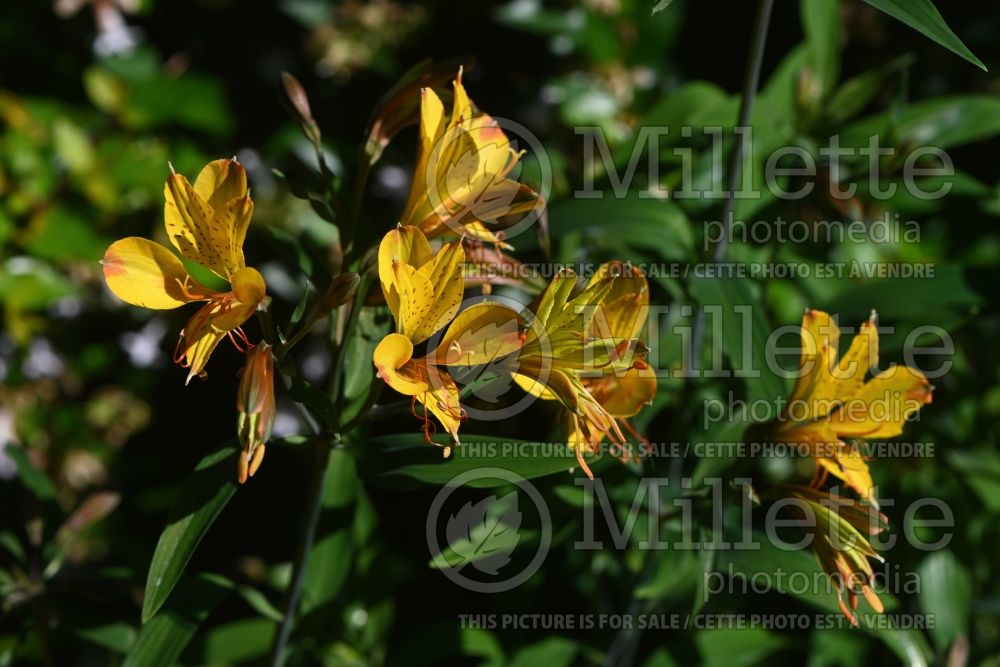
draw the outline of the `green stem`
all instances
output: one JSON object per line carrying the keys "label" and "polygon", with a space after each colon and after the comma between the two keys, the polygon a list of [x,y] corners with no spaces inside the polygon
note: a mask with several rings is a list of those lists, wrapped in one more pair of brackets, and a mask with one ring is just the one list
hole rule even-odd
{"label": "green stem", "polygon": [[305,528],[301,537],[293,564],[292,577],[287,593],[281,622],[275,635],[268,661],[270,667],[279,667],[284,663],[287,647],[300,601],[309,559],[315,540],[316,531],[321,510],[330,451],[329,441],[323,439],[315,446],[315,458],[310,481],[308,507]]}
{"label": "green stem", "polygon": [[[752,110],[758,87],[769,23],[774,0],[760,0],[757,7],[750,47],[744,74],[737,127],[747,128],[751,122]],[[741,135],[733,148],[727,167],[727,174],[729,178],[727,196],[723,209],[722,219],[724,227],[724,234],[711,255],[711,261],[715,263],[725,262],[731,231],[731,225],[735,204],[735,194],[742,179],[744,155],[744,139]],[[698,360],[705,332],[704,323],[704,308],[697,308],[692,330],[692,342],[685,364],[688,381],[692,377]],[[734,131],[734,139],[738,135]]]}

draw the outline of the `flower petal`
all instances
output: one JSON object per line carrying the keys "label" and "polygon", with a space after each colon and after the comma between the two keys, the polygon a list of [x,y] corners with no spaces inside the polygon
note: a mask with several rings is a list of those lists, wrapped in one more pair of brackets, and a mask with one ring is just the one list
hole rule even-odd
{"label": "flower petal", "polygon": [[150,240],[138,237],[129,237],[115,242],[107,250],[102,261],[105,280],[112,292],[122,300],[133,305],[154,309],[172,309],[191,302],[211,298],[214,292],[196,282],[188,273],[179,259],[167,248]]}
{"label": "flower petal", "polygon": [[400,297],[394,267],[397,263],[408,264],[415,268],[421,267],[433,258],[433,253],[426,238],[420,230],[412,226],[399,226],[386,234],[380,244],[378,260],[379,278],[386,301],[394,317],[398,321]]}
{"label": "flower petal", "polygon": [[460,313],[451,323],[438,345],[436,356],[437,362],[449,365],[466,365],[471,366],[491,363],[518,350],[522,344],[521,329],[524,321],[515,310],[495,302],[483,302],[473,305]]}
{"label": "flower petal", "polygon": [[906,421],[924,405],[932,401],[932,388],[920,370],[904,366],[895,366],[877,374],[827,418],[840,437],[891,438],[901,434]]}
{"label": "flower petal", "polygon": [[233,273],[243,267],[242,248],[234,247],[235,239],[241,234],[237,232],[237,217],[243,233],[252,208],[248,203],[248,197],[235,200],[241,203],[230,209],[227,202],[220,204],[216,198],[238,190],[238,183],[233,185],[233,178],[227,177],[221,182],[217,182],[214,190],[209,184],[217,168],[213,168],[209,175],[204,175],[201,185],[202,191],[210,191],[219,208],[215,208],[196,191],[184,176],[174,173],[169,176],[164,189],[165,203],[164,214],[167,233],[174,246],[186,257],[204,266],[223,278],[228,280]]}
{"label": "flower petal", "polygon": [[220,341],[227,336],[227,331],[221,331],[214,327],[213,323],[217,318],[218,303],[208,302],[189,321],[183,330],[179,346],[180,352],[174,361],[189,369],[186,385],[195,376],[204,377],[204,368],[214,350]]}
{"label": "flower petal", "polygon": [[393,333],[384,337],[374,350],[373,359],[379,377],[396,391],[404,395],[413,396],[427,392],[430,388],[426,380],[419,375],[419,369],[412,360],[413,344],[407,337],[401,334]]}

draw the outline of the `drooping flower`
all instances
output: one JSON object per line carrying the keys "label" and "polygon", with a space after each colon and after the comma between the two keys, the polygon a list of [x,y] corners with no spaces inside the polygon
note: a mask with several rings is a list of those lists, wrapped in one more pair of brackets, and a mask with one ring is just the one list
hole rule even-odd
{"label": "drooping flower", "polygon": [[[502,357],[513,351],[520,343],[517,329],[484,327],[483,308],[469,308],[457,319],[464,291],[462,272],[464,252],[460,241],[445,244],[435,254],[423,233],[414,226],[400,226],[384,236],[379,248],[379,276],[384,296],[396,323],[396,332],[386,335],[374,351],[374,363],[380,376],[390,387],[418,402],[444,426],[455,444],[459,444],[458,431],[463,415],[456,383],[443,367],[449,365],[474,365],[487,356]],[[452,321],[436,349],[421,357],[414,358],[414,348]],[[433,425],[424,413],[424,438],[429,442]]]}
{"label": "drooping flower", "polygon": [[237,431],[241,449],[238,461],[238,480],[241,484],[254,475],[263,460],[266,442],[269,438],[276,414],[275,408],[274,382],[272,348],[266,343],[262,342],[247,352],[246,364],[242,373],[237,395]]}
{"label": "drooping flower", "polygon": [[220,292],[202,285],[191,276],[178,257],[165,246],[142,237],[128,237],[115,242],[107,250],[102,261],[105,281],[113,293],[127,303],[151,309],[172,309],[193,302],[206,302],[183,328],[174,361],[189,369],[187,380],[204,374],[204,367],[218,343],[228,336],[238,348],[248,340],[240,327],[266,300],[266,287],[262,276],[256,269],[246,266],[242,248],[253,211],[244,169],[235,159],[212,161],[202,170],[192,186],[184,176],[171,172],[165,186],[165,226],[170,241],[183,256],[203,266],[230,283],[230,291]]}
{"label": "drooping flower", "polygon": [[857,627],[858,621],[854,612],[858,608],[859,595],[863,596],[875,611],[882,613],[884,608],[873,588],[875,574],[868,559],[884,560],[873,548],[868,538],[877,535],[888,528],[887,518],[871,505],[809,487],[781,487],[781,493],[800,502],[788,506],[788,511],[801,520],[812,537],[812,545],[820,565],[836,586],[838,593],[838,603],[843,614]]}
{"label": "drooping flower", "polygon": [[615,289],[615,281],[620,279],[607,270],[574,297],[578,279],[573,271],[564,270],[555,276],[541,297],[517,358],[515,381],[528,392],[540,398],[560,401],[570,412],[575,439],[568,440],[576,451],[578,463],[588,476],[593,476],[583,456],[583,442],[593,446],[607,436],[621,444],[625,444],[625,438],[613,414],[592,395],[585,384],[584,376],[595,373],[626,372],[630,369],[643,367],[647,348],[640,340],[628,337],[617,337],[606,331],[599,331],[593,327],[593,320],[603,302]]}
{"label": "drooping flower", "polygon": [[778,419],[762,428],[764,434],[775,441],[808,445],[814,450],[819,469],[840,478],[867,501],[877,505],[871,475],[857,442],[864,439],[889,438],[901,435],[905,421],[932,400],[932,387],[920,371],[911,367],[895,365],[883,371],[878,371],[878,336],[875,313],[862,325],[845,354],[838,358],[839,329],[828,313],[809,309],[804,315],[801,330],[802,349],[800,373],[787,406]]}
{"label": "drooping flower", "polygon": [[454,84],[454,100],[450,118],[446,118],[443,103],[430,87],[421,89],[418,153],[411,187],[405,208],[400,218],[400,224],[418,226],[428,239],[443,235],[465,236],[492,243],[501,243],[502,236],[488,227],[496,223],[501,229],[525,214],[544,206],[543,199],[529,187],[508,177],[522,156],[511,147],[508,138],[495,119],[484,113],[477,113],[462,84],[460,69]]}

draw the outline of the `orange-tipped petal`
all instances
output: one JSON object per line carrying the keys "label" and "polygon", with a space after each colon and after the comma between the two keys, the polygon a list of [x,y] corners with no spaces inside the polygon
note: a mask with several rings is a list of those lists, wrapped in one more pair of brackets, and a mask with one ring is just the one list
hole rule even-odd
{"label": "orange-tipped petal", "polygon": [[211,298],[216,293],[194,281],[179,259],[169,249],[155,242],[138,237],[129,237],[115,242],[108,248],[102,261],[105,280],[112,292],[125,302],[142,307],[154,309],[172,309],[193,301]]}

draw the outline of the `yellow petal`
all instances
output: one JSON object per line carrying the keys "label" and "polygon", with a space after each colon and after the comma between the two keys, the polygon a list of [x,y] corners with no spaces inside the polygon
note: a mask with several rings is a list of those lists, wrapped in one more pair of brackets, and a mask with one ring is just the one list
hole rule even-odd
{"label": "yellow petal", "polygon": [[453,83],[454,95],[451,120],[452,125],[457,124],[463,120],[471,118],[473,113],[472,104],[462,82],[462,77],[463,71],[460,69],[456,78]]}
{"label": "yellow petal", "polygon": [[538,398],[545,400],[558,400],[557,396],[549,390],[540,382],[530,375],[519,373],[513,373],[512,376],[515,382],[526,392]]}
{"label": "yellow petal", "polygon": [[836,396],[842,401],[846,401],[855,396],[864,383],[869,371],[878,365],[878,337],[875,312],[861,325],[858,332],[852,340],[849,349],[834,368],[833,375],[837,383]]}
{"label": "yellow petal", "polygon": [[800,375],[797,379],[789,401],[797,405],[795,415],[805,421],[820,418],[832,410],[837,399],[838,387],[833,371],[838,356],[839,328],[828,313],[817,310],[807,310],[803,316],[801,331]]}
{"label": "yellow petal", "polygon": [[436,356],[438,363],[450,365],[474,365],[487,364],[513,353],[519,349],[523,340],[521,333],[523,322],[516,310],[495,302],[482,302],[473,305],[460,313],[451,323],[438,345]]}
{"label": "yellow petal", "polygon": [[400,221],[404,226],[419,223],[419,218],[424,217],[428,208],[426,204],[428,190],[436,181],[434,172],[428,169],[430,158],[440,143],[444,132],[444,108],[440,99],[430,87],[421,88],[420,115],[420,141],[410,191]]}
{"label": "yellow petal", "polygon": [[202,376],[205,367],[212,353],[220,341],[227,336],[227,332],[219,330],[212,325],[217,315],[217,303],[209,302],[202,307],[189,321],[182,332],[182,338],[179,344],[179,354],[175,361],[188,368],[189,372],[186,383],[190,382],[193,377]]}
{"label": "yellow petal", "polygon": [[420,230],[411,226],[400,226],[385,235],[379,246],[378,267],[381,286],[388,305],[394,317],[398,320],[399,308],[399,294],[394,266],[398,263],[410,265],[416,269],[424,265],[432,259],[433,253],[426,238]]}
{"label": "yellow petal", "polygon": [[621,262],[611,262],[601,265],[588,284],[595,287],[601,280],[611,279],[611,287],[601,303],[588,331],[590,337],[625,339],[637,338],[645,326],[648,315],[649,292],[647,280],[640,269],[626,265]]}
{"label": "yellow petal", "polygon": [[584,384],[597,401],[612,415],[616,417],[629,417],[634,415],[651,402],[656,393],[657,381],[655,374],[648,370],[632,369],[621,376],[613,375],[602,377],[592,381],[583,380]]}
{"label": "yellow petal", "polygon": [[459,443],[458,432],[463,413],[460,403],[460,395],[457,385],[452,377],[445,372],[441,372],[432,366],[425,366],[429,379],[429,391],[417,396],[418,400],[433,414],[451,436],[455,443]]}
{"label": "yellow petal", "polygon": [[377,370],[378,376],[396,391],[404,395],[413,396],[427,392],[430,388],[425,379],[419,376],[419,370],[412,361],[413,343],[404,335],[393,333],[384,337],[377,346],[373,355],[374,364]]}
{"label": "yellow petal", "polygon": [[255,269],[251,267],[244,267],[235,272],[231,279],[232,290],[237,298],[241,303],[251,305],[255,308],[263,301],[266,295],[266,286],[262,275]]}
{"label": "yellow petal", "polygon": [[931,385],[919,370],[904,366],[895,366],[878,374],[865,384],[835,412],[827,418],[840,437],[873,438],[891,438],[901,434],[906,421],[924,405],[932,401]]}
{"label": "yellow petal", "polygon": [[832,474],[843,481],[863,499],[874,503],[874,483],[867,463],[859,451],[843,443],[839,445],[831,457],[820,457],[816,460]]}
{"label": "yellow petal", "polygon": [[[221,277],[228,280],[232,274],[243,266],[242,249],[234,247],[235,239],[245,232],[245,226],[252,208],[247,199],[238,199],[231,209],[225,204],[220,204],[218,211],[199,195],[184,176],[174,173],[168,177],[164,190],[165,202],[164,214],[167,233],[174,246],[186,257],[201,264]],[[226,194],[237,189],[226,179],[217,188],[218,193]],[[202,190],[208,190],[209,186],[204,184],[211,177],[206,175],[202,185]],[[237,231],[237,226],[242,226],[242,232]]]}
{"label": "yellow petal", "polygon": [[215,210],[219,210],[232,200],[244,198],[248,193],[246,174],[241,164],[234,159],[220,159],[211,162],[203,168],[196,179],[193,188],[200,198]]}
{"label": "yellow petal", "polygon": [[133,305],[154,309],[171,309],[193,301],[210,298],[214,292],[196,282],[188,273],[181,262],[169,249],[155,242],[139,237],[129,237],[115,242],[108,248],[102,261],[105,280],[112,292],[122,300]]}
{"label": "yellow petal", "polygon": [[422,279],[426,279],[432,287],[433,293],[429,307],[413,317],[407,328],[414,342],[421,342],[443,327],[454,318],[460,307],[464,292],[464,281],[462,275],[462,268],[465,258],[464,250],[460,242],[454,242],[444,245],[434,258],[418,269],[417,274]]}

